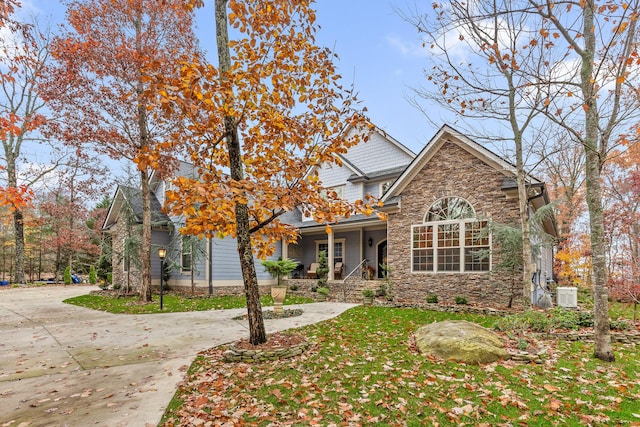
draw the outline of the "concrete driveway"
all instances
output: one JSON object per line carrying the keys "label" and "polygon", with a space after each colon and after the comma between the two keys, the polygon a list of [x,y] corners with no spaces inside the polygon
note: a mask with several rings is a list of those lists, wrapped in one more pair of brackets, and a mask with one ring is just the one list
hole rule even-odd
{"label": "concrete driveway", "polygon": [[[199,351],[248,336],[248,322],[231,319],[243,313],[244,309],[146,315],[117,315],[99,312],[62,303],[67,298],[88,293],[95,288],[88,286],[23,288],[0,290],[0,426],[156,426],[189,366]],[[268,333],[309,324],[334,317],[354,305],[338,303],[316,303],[302,306],[304,313],[301,317],[264,321]]]}

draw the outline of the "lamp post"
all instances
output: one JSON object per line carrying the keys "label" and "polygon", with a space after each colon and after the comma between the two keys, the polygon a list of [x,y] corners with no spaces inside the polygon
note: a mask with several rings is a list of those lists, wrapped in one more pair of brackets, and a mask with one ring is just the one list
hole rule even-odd
{"label": "lamp post", "polygon": [[161,263],[160,276],[160,308],[162,311],[163,307],[163,290],[164,268],[164,260],[166,256],[166,249],[162,247],[158,249],[158,255],[160,259]]}

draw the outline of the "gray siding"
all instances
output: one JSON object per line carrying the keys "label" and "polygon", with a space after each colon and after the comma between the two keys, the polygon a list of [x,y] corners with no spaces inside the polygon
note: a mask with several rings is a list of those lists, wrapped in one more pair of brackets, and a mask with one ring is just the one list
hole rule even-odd
{"label": "gray siding", "polygon": [[369,141],[360,143],[355,146],[350,148],[344,156],[346,158],[366,174],[381,170],[397,167],[409,164],[413,159],[413,157],[375,131],[370,137]]}
{"label": "gray siding", "polygon": [[[226,280],[242,280],[242,274],[238,255],[236,239],[229,237],[221,239],[214,239],[213,244],[213,254],[212,258],[213,268],[213,281]],[[270,279],[271,277],[264,269],[261,264],[259,259],[254,256],[254,260],[258,279]],[[267,259],[278,259],[281,255],[281,250],[280,245],[276,245],[276,250],[273,256]]]}
{"label": "gray siding", "polygon": [[158,249],[161,247],[167,248],[168,252],[172,251],[171,250],[171,237],[168,232],[160,231],[153,231],[151,238],[152,245],[151,250],[151,277],[155,279],[160,278],[160,260],[158,256]]}

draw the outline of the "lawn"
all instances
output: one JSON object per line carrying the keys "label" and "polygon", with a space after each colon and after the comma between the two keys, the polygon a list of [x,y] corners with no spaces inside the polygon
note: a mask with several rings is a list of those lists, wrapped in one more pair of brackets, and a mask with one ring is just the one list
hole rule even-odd
{"label": "lawn", "polygon": [[[81,306],[96,310],[120,314],[144,314],[168,312],[202,311],[216,309],[226,309],[246,307],[246,300],[244,296],[225,296],[197,297],[191,298],[173,294],[167,294],[163,296],[163,311],[159,307],[159,296],[155,294],[153,303],[140,303],[137,296],[117,298],[106,296],[89,294],[71,298],[64,300],[65,303]],[[314,302],[312,299],[293,295],[287,295],[283,305],[300,304]],[[261,300],[262,306],[273,306],[273,300],[270,295],[262,295]]]}
{"label": "lawn", "polygon": [[482,366],[470,366],[427,358],[416,352],[411,345],[410,334],[423,324],[449,319],[466,319],[490,328],[498,318],[473,315],[444,313],[422,310],[359,306],[334,319],[292,331],[306,336],[313,344],[305,354],[291,359],[258,364],[224,363],[221,358],[225,347],[211,349],[200,354],[188,372],[186,381],[178,390],[163,419],[161,426],[212,425],[390,425],[546,426],[607,425],[640,426],[640,376],[638,364],[640,352],[637,346],[614,344],[616,363],[605,363],[591,357],[593,349],[590,343],[545,342],[549,352],[549,359],[543,365],[521,364],[509,361]]}

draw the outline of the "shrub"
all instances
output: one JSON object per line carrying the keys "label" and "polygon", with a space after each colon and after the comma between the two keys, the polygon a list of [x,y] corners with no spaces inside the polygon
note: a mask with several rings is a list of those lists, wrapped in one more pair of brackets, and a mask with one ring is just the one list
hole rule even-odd
{"label": "shrub", "polygon": [[618,320],[614,321],[610,321],[610,328],[613,330],[623,331],[632,329],[632,325],[630,322],[623,320]]}
{"label": "shrub", "polygon": [[429,303],[437,303],[439,302],[438,297],[436,294],[428,294],[426,298],[426,302]]}
{"label": "shrub", "polygon": [[551,332],[558,329],[571,329],[576,330],[582,327],[588,327],[593,326],[593,313],[570,310],[560,307],[555,307],[554,309],[544,312],[534,310],[530,310],[523,313],[506,316],[498,320],[494,325],[494,329],[506,332],[512,331],[521,333],[527,330],[535,332]]}
{"label": "shrub", "polygon": [[290,286],[290,290],[292,291],[296,291],[300,288],[299,287],[297,284],[293,284]]}
{"label": "shrub", "polygon": [[370,298],[374,297],[375,294],[373,290],[367,288],[362,291],[363,296],[366,297]]}
{"label": "shrub", "polygon": [[261,262],[266,271],[274,278],[276,278],[278,286],[281,286],[281,278],[287,275],[296,269],[298,265],[298,262],[286,258],[284,259],[280,259],[276,261],[272,260],[264,260]]}
{"label": "shrub", "polygon": [[317,282],[318,287],[326,287],[327,283],[327,278],[329,270],[328,262],[325,251],[322,251],[319,253],[318,266],[316,270],[316,273],[318,277]]}
{"label": "shrub", "polygon": [[68,285],[72,283],[71,268],[70,266],[67,266],[64,271],[63,277],[63,281],[65,285]]}
{"label": "shrub", "polygon": [[89,277],[88,279],[90,284],[95,285],[97,282],[97,276],[96,269],[94,265],[91,265],[90,268]]}
{"label": "shrub", "polygon": [[110,284],[113,282],[113,277],[112,273],[107,273],[106,277],[106,281],[109,285]]}
{"label": "shrub", "polygon": [[327,296],[330,292],[330,289],[327,287],[322,286],[317,288],[317,293],[323,295]]}
{"label": "shrub", "polygon": [[460,305],[464,305],[468,304],[467,298],[463,296],[456,296],[455,299],[455,303]]}

